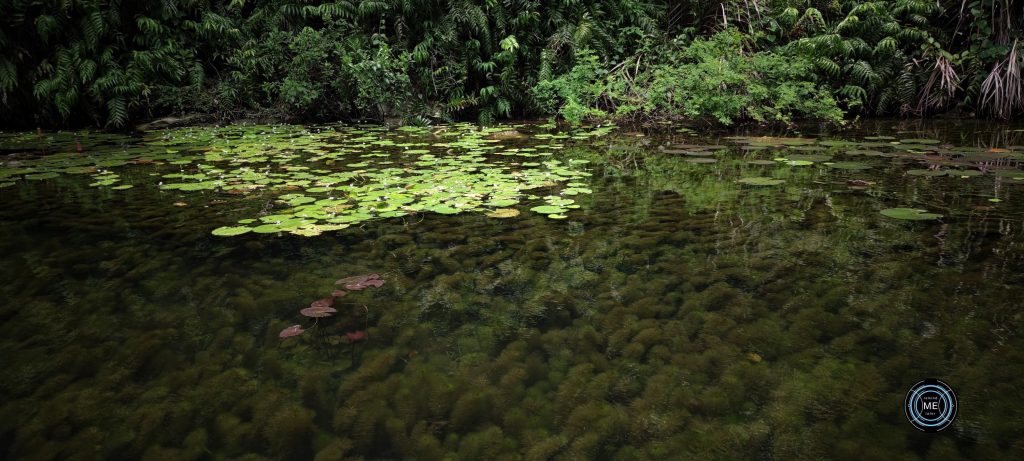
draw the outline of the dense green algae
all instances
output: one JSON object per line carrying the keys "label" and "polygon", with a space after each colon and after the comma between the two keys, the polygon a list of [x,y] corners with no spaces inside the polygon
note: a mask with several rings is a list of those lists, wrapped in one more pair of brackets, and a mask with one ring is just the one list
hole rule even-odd
{"label": "dense green algae", "polygon": [[[419,220],[377,219],[314,238],[247,233],[226,239],[208,235],[213,226],[261,215],[262,197],[166,191],[146,186],[150,165],[124,168],[120,176],[141,180],[138,187],[121,192],[89,187],[81,176],[22,182],[0,192],[1,267],[0,350],[6,362],[0,373],[0,439],[8,459],[753,459],[1019,459],[1024,410],[1016,399],[1024,361],[1019,300],[1024,296],[1020,192],[1013,181],[990,171],[973,178],[906,176],[918,158],[881,157],[872,170],[843,170],[770,161],[787,151],[774,140],[731,144],[731,139],[624,135],[564,144],[560,161],[587,160],[592,174],[584,185],[551,186],[554,191],[586,186],[563,221],[525,210],[550,203],[541,194],[515,219],[490,219],[481,213],[423,214]],[[902,395],[918,378],[940,376],[957,389],[963,410],[955,427],[937,436],[915,432],[902,415]],[[340,312],[299,337],[280,339],[277,332],[291,324],[312,324],[297,313],[344,275],[380,271],[388,284],[338,299]],[[715,164],[692,164],[686,155],[660,153],[661,145],[714,144]],[[902,206],[941,211],[944,219],[908,223],[884,217],[879,211]],[[353,324],[370,332],[354,356],[339,338]],[[773,187],[753,187],[736,182],[745,176],[785,180]],[[807,148],[824,142],[801,140],[782,144]],[[853,179],[871,180],[873,187],[853,188]]]}

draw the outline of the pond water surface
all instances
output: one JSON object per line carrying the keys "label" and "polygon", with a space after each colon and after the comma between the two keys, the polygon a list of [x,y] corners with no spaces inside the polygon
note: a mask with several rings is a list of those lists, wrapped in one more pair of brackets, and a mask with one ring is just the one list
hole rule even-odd
{"label": "pond water surface", "polygon": [[[396,130],[368,127],[265,127],[185,128],[128,137],[79,133],[0,134],[0,458],[33,460],[330,460],[947,459],[1024,459],[1024,169],[1024,128],[976,122],[908,123],[879,121],[834,134],[697,133],[671,127],[648,133],[598,128],[563,131],[535,123],[482,130],[468,125]],[[902,410],[907,389],[924,378],[940,378],[958,392],[960,412],[952,427],[933,435],[913,429]],[[334,316],[312,319],[299,312],[338,289],[348,292],[333,301]],[[336,279],[378,273],[384,285],[345,289]],[[283,339],[279,333],[294,324],[304,333]]]}

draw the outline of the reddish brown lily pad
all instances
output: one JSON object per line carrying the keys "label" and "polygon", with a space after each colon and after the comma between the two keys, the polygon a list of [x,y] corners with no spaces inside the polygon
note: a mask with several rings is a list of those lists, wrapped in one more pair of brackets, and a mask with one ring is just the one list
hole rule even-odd
{"label": "reddish brown lily pad", "polygon": [[358,291],[371,286],[375,287],[379,287],[384,284],[384,280],[381,279],[379,274],[375,273],[371,274],[348,277],[340,279],[335,282],[336,285],[343,285],[346,290],[353,291]]}
{"label": "reddish brown lily pad", "polygon": [[312,306],[307,308],[300,310],[300,314],[307,317],[315,318],[319,318],[328,317],[332,315],[338,311],[332,307],[326,306],[322,306],[316,307]]}
{"label": "reddish brown lily pad", "polygon": [[314,301],[310,305],[310,307],[315,308],[325,307],[329,307],[333,305],[334,299],[333,297],[329,297]]}
{"label": "reddish brown lily pad", "polygon": [[346,332],[346,336],[349,342],[355,342],[362,341],[367,339],[367,335],[365,331],[358,330],[353,332]]}
{"label": "reddish brown lily pad", "polygon": [[293,325],[282,330],[279,334],[279,338],[286,338],[301,335],[305,330],[299,325]]}
{"label": "reddish brown lily pad", "polygon": [[332,292],[332,296],[336,298],[345,296],[348,293],[342,290],[335,290]]}

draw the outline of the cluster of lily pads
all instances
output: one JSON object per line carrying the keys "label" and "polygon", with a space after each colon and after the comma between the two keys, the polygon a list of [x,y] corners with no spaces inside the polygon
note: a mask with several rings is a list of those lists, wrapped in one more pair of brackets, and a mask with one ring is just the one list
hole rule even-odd
{"label": "cluster of lily pads", "polygon": [[[63,152],[5,162],[0,171],[0,186],[10,186],[20,179],[53,179],[63,174],[92,173],[92,186],[128,189],[132,184],[119,184],[120,176],[110,168],[146,164],[157,165],[158,187],[164,191],[199,192],[232,195],[257,195],[274,200],[274,210],[212,230],[214,235],[231,236],[247,233],[290,233],[309,237],[373,219],[398,217],[421,212],[444,214],[479,212],[498,219],[519,215],[515,206],[525,201],[533,202],[532,211],[557,219],[565,218],[568,211],[578,207],[572,196],[592,193],[584,179],[591,174],[583,170],[584,161],[563,161],[553,157],[567,139],[584,139],[609,133],[611,126],[570,133],[531,133],[532,145],[513,145],[525,137],[512,126],[480,128],[466,123],[432,128],[408,127],[392,130],[379,127],[335,127],[259,126],[215,128],[186,128],[147,134],[141,143],[125,138],[103,140],[119,147],[93,151],[98,144],[92,142],[80,152]],[[40,138],[19,134],[0,138],[0,146],[39,150]],[[54,141],[52,148],[68,150],[67,146]]]}
{"label": "cluster of lily pads", "polygon": [[[751,165],[798,167],[821,165],[833,170],[855,173],[882,167],[904,164],[906,176],[947,177],[966,179],[990,176],[1013,183],[1024,184],[1024,171],[1020,167],[1024,162],[1024,146],[988,147],[969,147],[944,144],[940,140],[923,138],[898,138],[885,136],[869,136],[859,140],[819,139],[815,138],[730,136],[722,139],[744,153],[742,160]],[[688,163],[714,163],[727,149],[728,145],[712,144],[683,143],[663,146],[660,150],[663,154],[685,156]],[[883,216],[903,220],[925,220],[938,219],[943,215],[915,208],[897,207],[880,211]],[[756,187],[779,186],[787,181],[782,177],[756,176],[741,177],[735,182]],[[848,183],[852,189],[870,188],[875,182],[859,179],[849,179]],[[1001,199],[993,198],[989,202],[998,203]],[[885,159],[884,163],[872,159]]]}
{"label": "cluster of lily pads", "polygon": [[[228,237],[248,233],[288,233],[310,237],[380,218],[395,218],[417,213],[455,214],[474,211],[495,218],[514,218],[522,212],[518,206],[553,219],[563,219],[578,206],[574,196],[591,193],[585,161],[556,155],[571,140],[585,140],[610,133],[612,127],[566,132],[520,132],[521,124],[481,128],[466,123],[435,127],[353,127],[245,126],[188,128],[146,133],[142,140],[121,135],[89,133],[30,133],[0,134],[0,150],[42,152],[46,155],[11,157],[0,166],[0,187],[12,186],[19,180],[49,180],[65,174],[89,174],[90,186],[129,189],[115,168],[149,165],[161,191],[257,197],[273,204],[258,214],[212,230],[213,235]],[[902,163],[908,176],[971,178],[991,176],[1024,185],[1024,146],[988,147],[951,146],[935,139],[870,136],[858,140],[781,137],[731,136],[714,144],[684,143],[661,146],[661,155],[683,155],[687,163],[714,164],[731,145],[744,153],[743,160],[753,165],[795,167],[821,165],[835,171],[861,172]],[[785,175],[738,177],[737,183],[753,187],[778,186],[786,182]],[[883,215],[898,219],[934,219],[936,213],[910,214],[891,211]],[[851,188],[871,188],[872,181],[850,179]],[[554,127],[533,125],[530,130]]]}
{"label": "cluster of lily pads", "polygon": [[[318,325],[319,319],[333,316],[339,311],[333,307],[335,300],[345,296],[352,291],[360,291],[369,287],[379,287],[383,285],[384,281],[379,274],[374,273],[370,274],[348,277],[337,280],[334,285],[341,285],[348,291],[337,289],[333,290],[330,296],[312,302],[309,307],[303,308],[298,312],[303,316],[314,319],[314,327]],[[283,339],[298,336],[308,331],[300,323],[282,329],[278,336]],[[346,336],[351,343],[367,339],[367,333],[364,329],[347,332]]]}

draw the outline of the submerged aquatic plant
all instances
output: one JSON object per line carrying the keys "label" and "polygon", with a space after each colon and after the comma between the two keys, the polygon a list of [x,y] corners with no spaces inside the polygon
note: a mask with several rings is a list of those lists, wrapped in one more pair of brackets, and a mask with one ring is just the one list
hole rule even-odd
{"label": "submerged aquatic plant", "polygon": [[358,342],[365,341],[368,337],[367,333],[363,330],[355,330],[357,331],[348,332],[347,331],[345,335],[349,342],[351,346],[350,352],[351,356],[350,360],[354,365],[356,358],[356,343]]}

